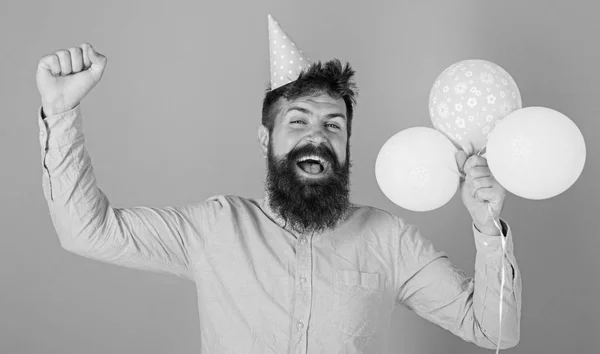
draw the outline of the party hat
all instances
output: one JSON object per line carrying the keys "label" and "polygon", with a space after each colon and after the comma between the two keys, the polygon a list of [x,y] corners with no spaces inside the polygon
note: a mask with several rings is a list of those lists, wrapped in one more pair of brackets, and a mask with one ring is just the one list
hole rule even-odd
{"label": "party hat", "polygon": [[271,90],[275,89],[296,80],[301,72],[305,69],[309,67],[312,63],[296,45],[293,41],[281,28],[270,14],[268,16],[269,42],[271,69]]}

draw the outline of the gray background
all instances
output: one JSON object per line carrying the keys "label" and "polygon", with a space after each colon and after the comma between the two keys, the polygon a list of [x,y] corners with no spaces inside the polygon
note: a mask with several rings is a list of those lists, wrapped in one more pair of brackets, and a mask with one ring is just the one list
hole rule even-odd
{"label": "gray background", "polygon": [[[353,201],[386,209],[419,226],[438,248],[447,252],[455,263],[472,275],[475,253],[469,218],[458,194],[443,208],[427,213],[408,212],[394,205],[379,191],[374,174],[375,159],[383,143],[396,132],[414,126],[430,126],[427,96],[436,76],[450,64],[465,59],[486,59],[501,65],[517,80],[525,106],[544,106],[559,110],[575,121],[586,138],[588,157],[586,168],[576,185],[561,195],[546,201],[530,201],[509,194],[502,217],[513,227],[516,255],[524,277],[521,344],[505,353],[600,353],[600,290],[599,189],[598,138],[600,62],[598,6],[589,1],[398,1],[387,4],[374,1],[239,1],[203,2],[114,1],[3,1],[0,9],[2,127],[0,131],[1,176],[0,297],[0,353],[195,353],[200,347],[194,284],[178,278],[98,263],[66,252],[59,245],[42,192],[40,151],[36,113],[40,103],[35,81],[36,64],[41,55],[88,41],[110,59],[104,78],[82,105],[85,133],[100,187],[118,207],[183,205],[218,193],[260,198],[263,189],[264,166],[256,136],[264,90],[269,79],[267,16],[270,12],[310,58],[325,60],[336,57],[353,63],[361,91],[352,136]],[[393,314],[393,346],[398,353],[486,353],[400,307]]]}

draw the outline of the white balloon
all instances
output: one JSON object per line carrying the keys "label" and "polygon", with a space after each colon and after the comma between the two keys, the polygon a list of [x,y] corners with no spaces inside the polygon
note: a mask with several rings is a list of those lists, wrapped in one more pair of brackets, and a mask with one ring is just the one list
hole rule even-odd
{"label": "white balloon", "polygon": [[403,130],[391,137],[382,147],[377,157],[375,169],[377,182],[383,193],[393,202],[403,208],[414,211],[430,211],[443,206],[453,197],[459,186],[460,178],[455,156],[457,149],[443,134],[432,128],[422,127],[414,127]]}
{"label": "white balloon", "polygon": [[586,158],[586,148],[583,136],[574,122],[560,112],[545,107],[527,107],[514,112],[499,122],[489,140],[487,146],[487,160],[491,171],[496,180],[509,192],[527,199],[539,200],[553,197],[564,192],[576,182],[583,170]]}

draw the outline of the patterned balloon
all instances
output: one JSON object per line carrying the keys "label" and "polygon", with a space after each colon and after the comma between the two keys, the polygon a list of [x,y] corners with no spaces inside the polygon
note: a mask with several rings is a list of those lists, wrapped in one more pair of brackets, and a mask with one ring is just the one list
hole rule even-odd
{"label": "patterned balloon", "polygon": [[469,153],[478,152],[486,146],[487,141],[496,125],[511,112],[523,108],[519,90],[513,78],[502,68],[496,64],[483,60],[465,60],[454,64],[444,70],[437,78],[431,90],[429,100],[429,111],[434,128],[446,135],[455,145]]}

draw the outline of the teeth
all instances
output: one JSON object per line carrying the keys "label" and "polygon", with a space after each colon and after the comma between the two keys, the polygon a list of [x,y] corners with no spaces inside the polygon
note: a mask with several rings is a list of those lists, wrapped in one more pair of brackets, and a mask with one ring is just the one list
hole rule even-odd
{"label": "teeth", "polygon": [[325,165],[325,161],[321,158],[317,156],[313,155],[309,156],[306,156],[299,159],[299,162],[305,161],[311,159],[309,160],[314,160],[318,161],[323,165]]}

